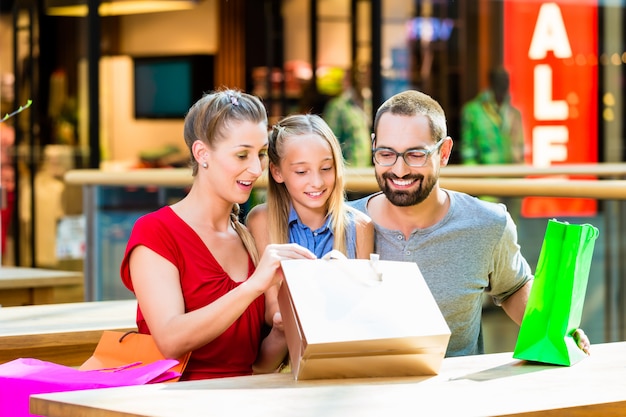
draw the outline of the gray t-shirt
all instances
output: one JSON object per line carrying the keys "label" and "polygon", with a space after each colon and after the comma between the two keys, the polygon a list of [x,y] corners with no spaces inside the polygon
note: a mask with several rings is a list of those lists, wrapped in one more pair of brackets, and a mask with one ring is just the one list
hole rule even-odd
{"label": "gray t-shirt", "polygon": [[[491,295],[498,306],[534,276],[517,243],[517,229],[504,205],[487,202],[463,193],[445,190],[450,198],[449,211],[441,221],[431,227],[414,230],[407,241],[401,232],[384,228],[375,223],[375,252],[379,254],[381,260],[408,261],[416,262],[451,330],[451,336],[446,356],[460,356],[484,353],[481,330],[481,318],[484,292]],[[368,215],[367,204],[372,195],[348,203]]]}

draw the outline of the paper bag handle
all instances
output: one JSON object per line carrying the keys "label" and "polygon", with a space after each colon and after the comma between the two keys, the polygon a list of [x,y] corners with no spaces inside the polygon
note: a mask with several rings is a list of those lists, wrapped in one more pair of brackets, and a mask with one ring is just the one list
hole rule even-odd
{"label": "paper bag handle", "polygon": [[[368,277],[365,280],[369,283],[382,281],[382,272],[380,272],[378,267],[379,255],[377,254],[370,254],[370,261],[369,263],[371,268],[372,274]],[[348,260],[348,258],[341,252],[335,249],[333,249],[322,257],[322,260],[328,261],[337,260]],[[352,270],[346,268],[345,274],[357,280],[363,281],[363,278],[354,274]]]}

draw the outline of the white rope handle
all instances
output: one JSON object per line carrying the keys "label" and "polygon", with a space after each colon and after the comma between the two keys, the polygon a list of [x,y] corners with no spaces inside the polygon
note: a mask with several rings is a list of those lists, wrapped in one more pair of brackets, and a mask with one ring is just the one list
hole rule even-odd
{"label": "white rope handle", "polygon": [[[378,254],[370,254],[370,258],[371,274],[367,274],[370,276],[364,278],[355,274],[353,269],[347,268],[345,267],[345,263],[341,262],[337,263],[343,271],[344,274],[353,278],[360,281],[366,281],[369,283],[373,282],[382,281],[382,274],[379,270],[378,266],[379,256]],[[322,259],[327,261],[338,260],[343,261],[348,259],[343,253],[337,250],[332,250],[323,256]]]}

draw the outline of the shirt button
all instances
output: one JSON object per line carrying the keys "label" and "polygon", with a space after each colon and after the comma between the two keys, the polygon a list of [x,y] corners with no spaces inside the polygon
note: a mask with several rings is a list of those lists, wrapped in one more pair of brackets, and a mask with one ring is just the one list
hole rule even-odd
{"label": "shirt button", "polygon": [[316,236],[318,235],[318,232],[314,232],[313,235]]}
{"label": "shirt button", "polygon": [[411,253],[410,251],[406,251],[405,254],[406,255],[408,256],[412,254]]}
{"label": "shirt button", "polygon": [[399,240],[403,240],[403,236],[401,235],[397,235],[397,239]]}

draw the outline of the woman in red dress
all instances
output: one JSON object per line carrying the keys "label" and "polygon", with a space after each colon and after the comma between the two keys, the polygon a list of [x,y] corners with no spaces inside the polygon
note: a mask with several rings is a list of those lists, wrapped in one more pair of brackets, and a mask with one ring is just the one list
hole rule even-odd
{"label": "woman in red dress", "polygon": [[[247,202],[255,182],[266,168],[268,139],[266,110],[258,98],[235,90],[224,90],[207,94],[191,107],[185,119],[184,137],[191,154],[193,183],[189,192],[181,201],[148,214],[138,219],[131,234],[121,268],[122,281],[136,295],[138,302],[137,324],[140,332],[152,334],[157,345],[165,357],[176,358],[192,350],[190,359],[181,379],[186,380],[235,376],[274,371],[288,352],[279,314],[273,317],[273,323],[266,323],[264,293],[281,279],[280,260],[316,257],[310,251],[296,244],[269,245],[259,259],[252,237],[238,219],[238,205]],[[264,338],[264,325],[273,326]]]}

